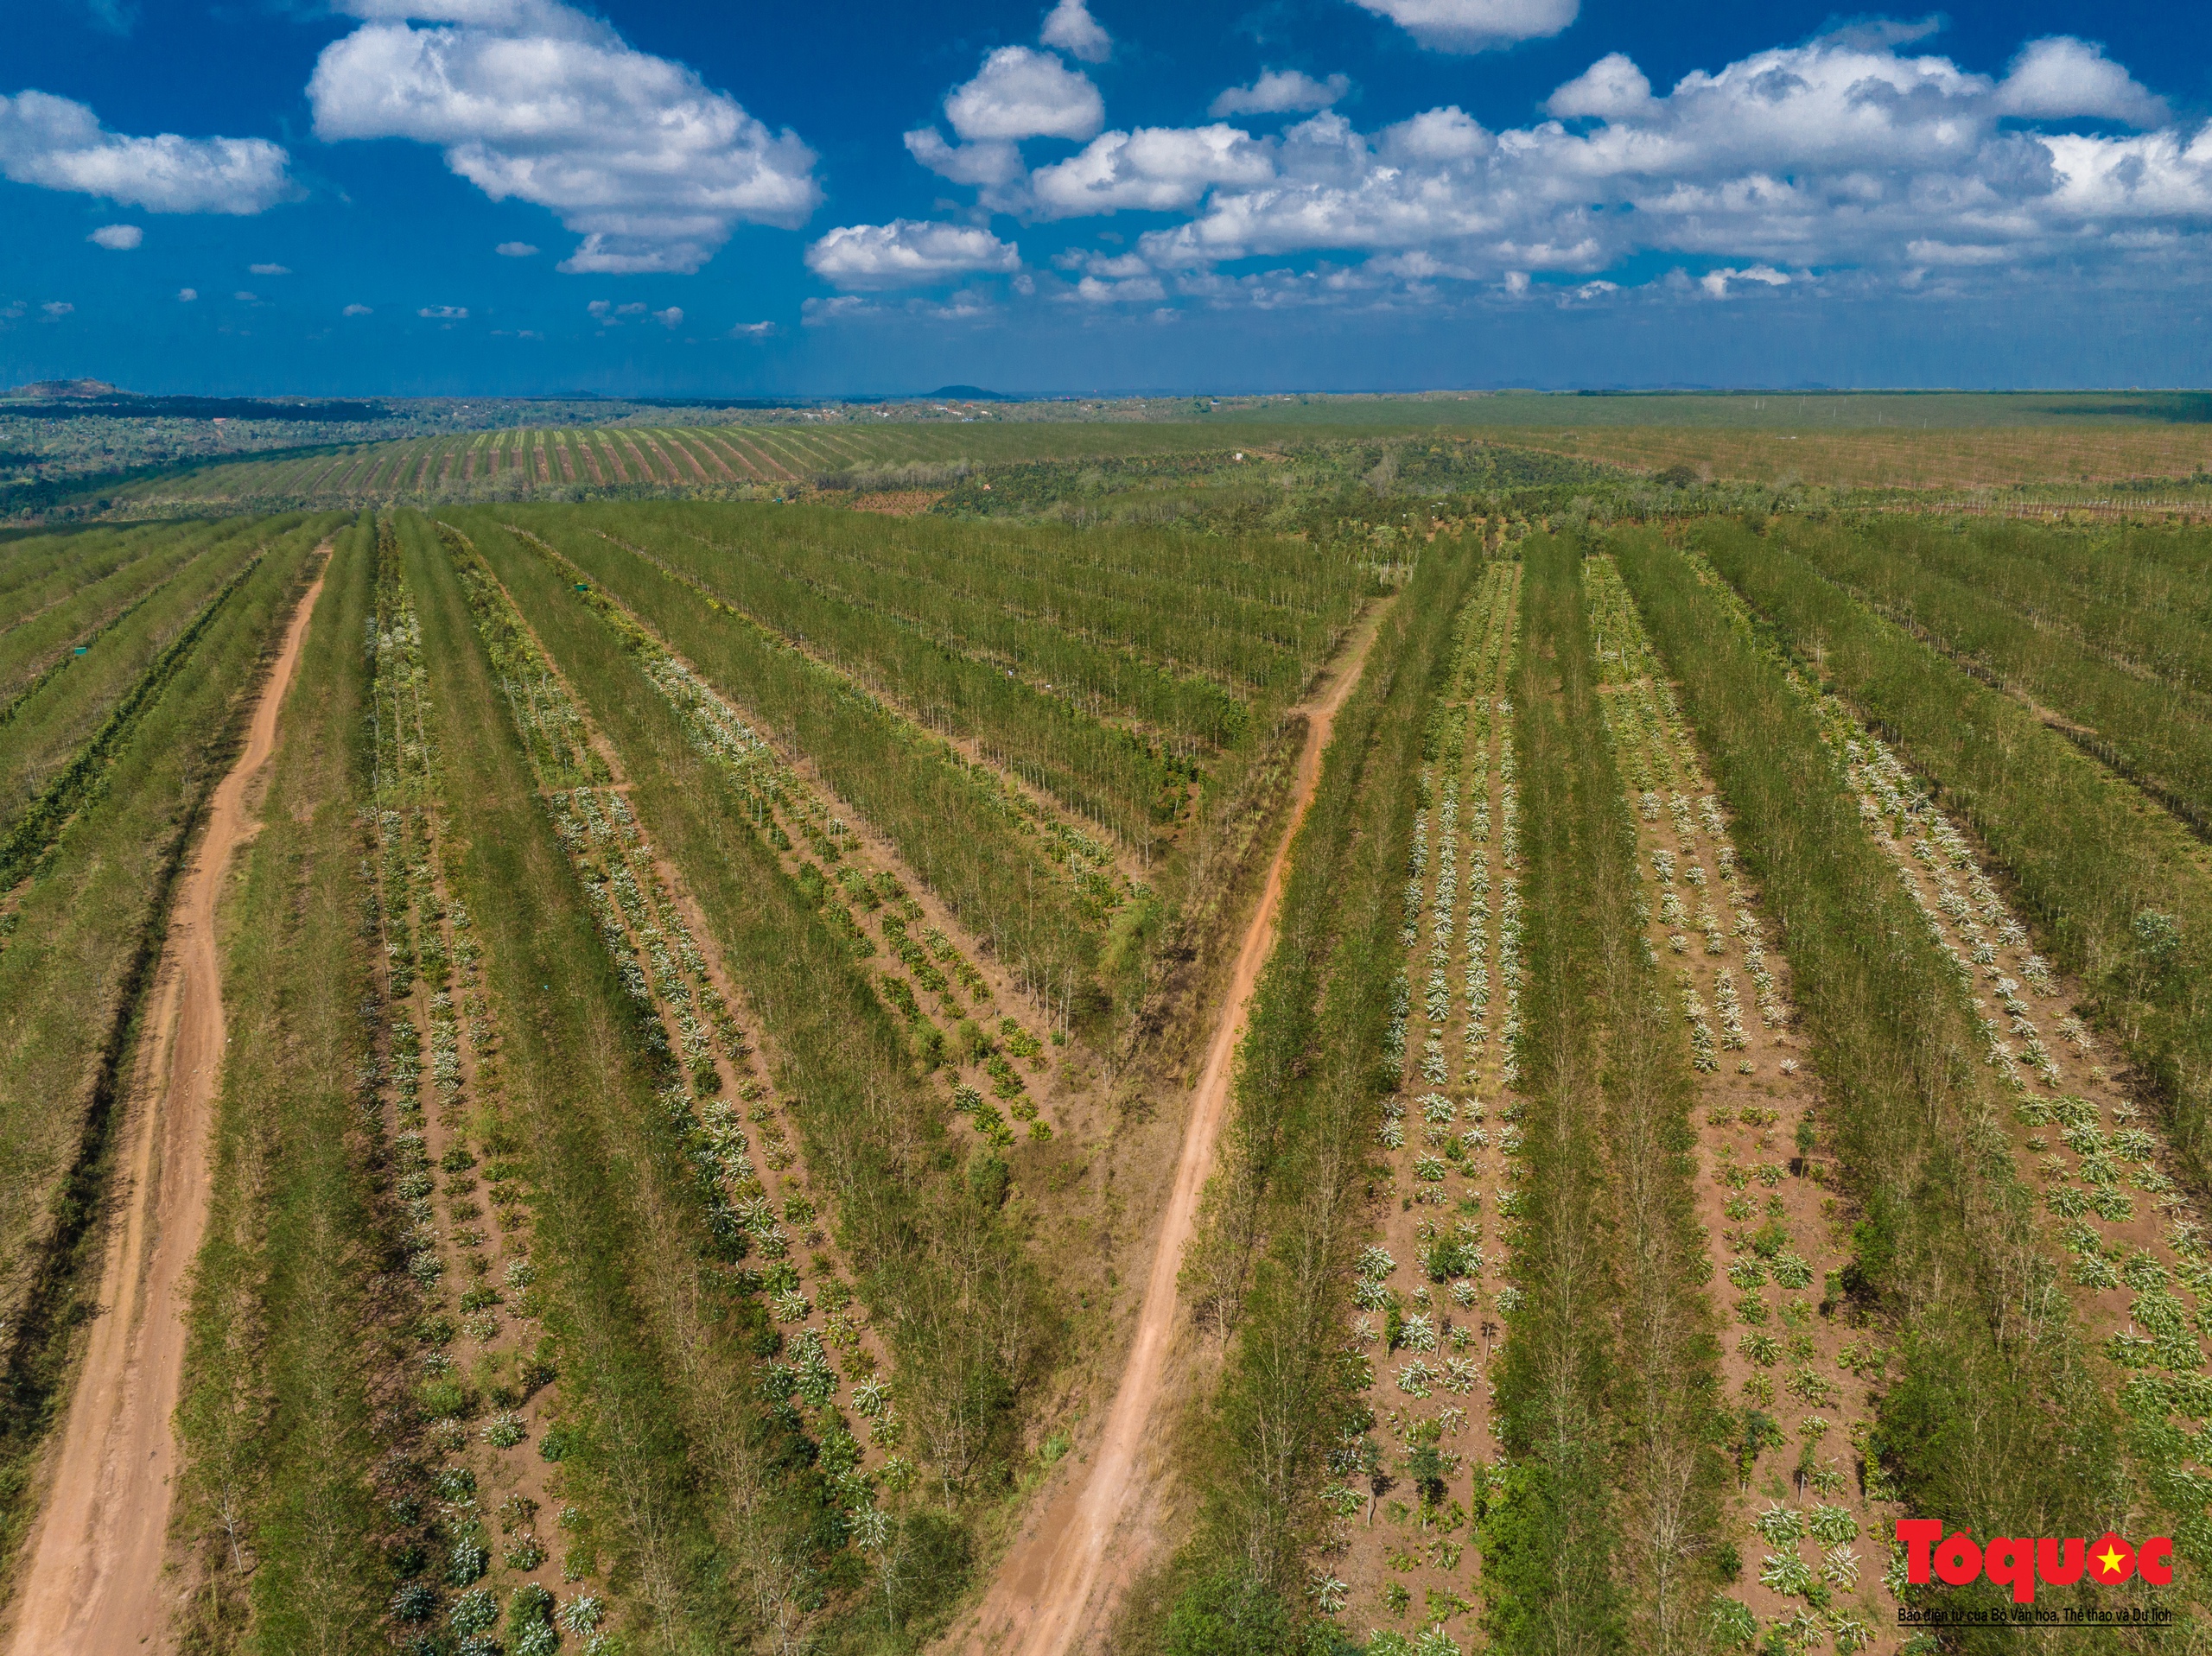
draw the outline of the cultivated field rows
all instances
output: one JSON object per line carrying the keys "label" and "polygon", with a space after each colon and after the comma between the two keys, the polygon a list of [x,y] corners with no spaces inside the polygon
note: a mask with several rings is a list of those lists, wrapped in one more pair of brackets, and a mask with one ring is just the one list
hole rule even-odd
{"label": "cultivated field rows", "polygon": [[[323,593],[226,945],[235,1063],[218,1111],[210,1240],[194,1292],[175,1550],[180,1623],[202,1647],[915,1649],[989,1594],[1058,1656],[1109,1624],[1186,1656],[1192,1627],[1248,1627],[1259,1650],[1459,1656],[1480,1649],[1895,1651],[1908,1590],[1891,1526],[1922,1512],[1991,1534],[2167,1533],[2211,1564],[2212,1240],[2202,1207],[2208,1004],[2190,977],[2212,885],[2170,799],[2190,726],[2107,733],[2064,687],[2194,686],[2173,547],[2117,576],[2050,542],[1969,606],[1963,561],[1941,612],[2062,640],[2076,677],[2029,679],[1961,633],[1937,656],[1879,615],[1878,561],[1813,525],[1436,536],[1391,572],[1302,542],[811,520],[763,505],[505,505],[27,537],[0,555],[0,661],[24,686],[0,711],[0,1148],[22,1172],[0,1207],[16,1405],[5,1421],[8,1545],[36,1519],[42,1423],[67,1388],[107,1120],[129,1104],[133,1012],[222,735],[326,544]],[[1161,1527],[1076,1620],[1020,1611],[998,1558],[1109,1408],[1129,1323],[1115,1265],[1141,1270],[1206,1000],[1163,989],[1192,953],[1217,845],[1267,855],[1292,707],[1364,612],[1370,635],[1295,833],[1179,1294],[1161,1454],[1119,1498]],[[623,428],[436,440],[315,460],[353,488],[734,462],[700,430]],[[1945,702],[2005,739],[2005,765],[1943,745]],[[830,463],[847,434],[773,428],[791,459]],[[2030,815],[2037,777],[2087,803],[2074,820]],[[2192,1617],[2193,1586],[2126,1590]]]}
{"label": "cultivated field rows", "polygon": [[1360,1253],[1350,1315],[1352,1354],[1376,1375],[1366,1398],[1374,1434],[1352,1433],[1334,1451],[1322,1501],[1338,1520],[1317,1567],[1314,1602],[1331,1614],[1349,1609],[1379,1624],[1417,1604],[1433,1624],[1464,1632],[1471,1538],[1466,1506],[1446,1493],[1463,1466],[1484,1479],[1491,1427],[1488,1360],[1518,1293],[1498,1278],[1486,1222],[1502,1234],[1519,1211],[1520,1103],[1511,1095],[1522,983],[1517,801],[1506,688],[1514,650],[1517,565],[1491,563],[1459,617],[1449,682],[1430,715],[1435,752],[1421,776],[1399,937],[1407,952],[1388,1040],[1404,1071],[1402,1088],[1384,1101],[1378,1142],[1392,1176],[1382,1187],[1377,1235]]}
{"label": "cultivated field rows", "polygon": [[1719,1633],[1783,1626],[1802,1639],[1822,1633],[1840,1653],[1863,1648],[1895,1620],[1895,1599],[1881,1580],[1893,1513],[1879,1475],[1860,1476],[1877,1423],[1876,1389],[1889,1356],[1878,1333],[1834,1314],[1848,1253],[1827,1158],[1818,1158],[1818,1080],[1803,1067],[1787,992],[1788,963],[1770,939],[1688,724],[1611,561],[1594,556],[1583,563],[1606,723],[1634,815],[1639,858],[1656,900],[1646,904],[1648,957],[1668,974],[1698,1077],[1698,1221],[1712,1241],[1709,1285],[1724,1330],[1719,1366],[1723,1394],[1743,1412],[1726,1447],[1737,1488],[1731,1542],[1759,1562],[1713,1616]]}
{"label": "cultivated field rows", "polygon": [[958,462],[1137,454],[1264,444],[1269,434],[1147,424],[1097,424],[1071,428],[1019,424],[870,425],[841,422],[819,424],[525,428],[371,444],[315,454],[226,462],[123,486],[116,498],[146,504],[180,504],[240,498],[327,500],[333,504],[377,505],[474,498],[509,499],[575,488],[757,486],[772,492],[829,474],[896,473],[903,466],[947,467]]}

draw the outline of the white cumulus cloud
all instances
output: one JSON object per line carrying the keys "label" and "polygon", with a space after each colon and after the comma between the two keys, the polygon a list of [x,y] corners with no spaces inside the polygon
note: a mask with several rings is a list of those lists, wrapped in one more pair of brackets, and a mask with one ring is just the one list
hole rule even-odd
{"label": "white cumulus cloud", "polygon": [[805,257],[810,270],[837,286],[850,289],[874,289],[925,283],[968,274],[1010,272],[1020,268],[1018,246],[1000,240],[988,230],[978,226],[901,219],[880,225],[861,225],[834,228],[808,248]]}
{"label": "white cumulus cloud", "polygon": [[1594,62],[1583,74],[1559,87],[1546,103],[1546,111],[1556,117],[1603,117],[1610,119],[1644,114],[1652,102],[1652,89],[1649,79],[1631,60],[1621,53],[1611,53]]}
{"label": "white cumulus cloud", "polygon": [[1577,18],[1580,0],[1354,0],[1357,5],[1389,18],[1428,49],[1452,53],[1472,53],[1557,35]]}
{"label": "white cumulus cloud", "polygon": [[2125,68],[2105,56],[2101,48],[2071,37],[2059,36],[2036,41],[2021,52],[1997,91],[1997,107],[2012,115],[2061,118],[2083,117],[2107,118],[2139,127],[2155,126],[2169,117],[2166,105],[2139,84]]}
{"label": "white cumulus cloud", "polygon": [[740,221],[799,226],[821,200],[811,150],[789,129],[778,135],[685,66],[632,49],[611,26],[555,0],[347,0],[344,9],[367,21],[321,54],[308,87],[317,135],[327,141],[400,137],[442,146],[448,166],[496,200],[515,198],[550,208],[583,241],[560,268],[569,272],[694,272],[710,258]]}
{"label": "white cumulus cloud", "polygon": [[[2024,126],[2031,108],[2053,119],[2145,120],[2159,111],[2126,69],[2078,41],[2035,42],[1999,79],[1910,50],[1916,33],[1854,28],[1688,74],[1662,92],[1625,56],[1608,54],[1554,92],[1545,121],[1493,134],[1457,107],[1431,110],[1372,132],[1327,111],[1234,150],[1241,176],[1186,170],[1180,188],[1196,204],[1187,222],[1141,237],[1139,249],[1154,269],[1195,272],[1222,262],[1309,253],[1368,255],[1373,276],[1416,279],[1414,266],[1389,260],[1420,251],[1440,276],[1513,282],[1541,271],[1591,278],[1638,251],[1672,251],[1707,261],[1711,294],[1798,284],[1821,264],[1883,270],[2179,256],[2177,247],[2205,251],[2212,223],[2212,130],[2166,124],[2120,135]],[[1032,177],[1039,207],[1058,213],[1173,202],[1169,169],[1120,155],[1109,133],[1081,155]],[[1197,149],[1202,129],[1152,136],[1163,154]],[[1261,283],[1273,303],[1299,288]]]}
{"label": "white cumulus cloud", "polygon": [[251,263],[249,267],[250,273],[258,276],[286,276],[291,274],[290,269],[278,263]]}
{"label": "white cumulus cloud", "polygon": [[99,226],[89,234],[86,239],[104,248],[114,251],[132,251],[142,245],[144,232],[140,226],[123,224]]}
{"label": "white cumulus cloud", "polygon": [[14,182],[98,196],[154,213],[254,214],[298,194],[289,173],[289,155],[283,147],[260,138],[188,138],[174,134],[134,137],[107,131],[87,105],[35,91],[25,91],[11,98],[0,94],[0,175]]}
{"label": "white cumulus cloud", "polygon": [[1321,82],[1297,70],[1267,70],[1251,86],[1227,88],[1215,98],[1208,112],[1216,118],[1241,114],[1308,113],[1325,108],[1342,99],[1351,88],[1348,76],[1335,73]]}
{"label": "white cumulus cloud", "polygon": [[684,313],[681,308],[671,306],[662,310],[651,313],[652,319],[659,322],[665,327],[673,328],[681,325],[684,319]]}
{"label": "white cumulus cloud", "polygon": [[350,303],[342,308],[341,315],[348,318],[370,314],[373,314],[372,308],[359,303]]}
{"label": "white cumulus cloud", "polygon": [[1131,208],[1158,211],[1188,208],[1216,185],[1254,186],[1272,178],[1274,168],[1267,150],[1239,128],[1219,124],[1198,129],[1145,129],[1103,133],[1074,157],[1033,172],[1030,186],[1038,210],[1048,217],[1077,216]]}
{"label": "white cumulus cloud", "polygon": [[1053,54],[1012,45],[990,53],[977,74],[947,97],[944,109],[957,134],[964,140],[1018,140],[1041,136],[1086,140],[1103,127],[1103,99],[1086,75],[1070,69]]}
{"label": "white cumulus cloud", "polygon": [[1090,13],[1084,0],[1059,0],[1045,20],[1039,36],[1041,44],[1065,51],[1080,60],[1095,63],[1103,61],[1110,55],[1113,42],[1108,32]]}
{"label": "white cumulus cloud", "polygon": [[197,290],[188,286],[178,289],[176,295],[177,301],[188,303],[197,301],[199,295]]}
{"label": "white cumulus cloud", "polygon": [[41,307],[49,318],[56,320],[73,313],[74,305],[66,301],[48,301]]}
{"label": "white cumulus cloud", "polygon": [[470,313],[467,307],[437,306],[418,308],[418,316],[426,320],[467,320]]}
{"label": "white cumulus cloud", "polygon": [[535,256],[541,251],[537,245],[521,241],[507,241],[497,244],[493,251],[499,256],[509,257],[528,257]]}
{"label": "white cumulus cloud", "polygon": [[1742,269],[1725,268],[1710,271],[1700,279],[1700,287],[1708,295],[1718,299],[1727,296],[1731,282],[1746,282],[1770,287],[1789,286],[1792,277],[1765,264]]}
{"label": "white cumulus cloud", "polygon": [[990,188],[1006,186],[1023,177],[1024,165],[1017,143],[1003,140],[988,140],[961,144],[948,143],[935,127],[924,127],[904,134],[904,142],[910,154],[918,163],[957,183]]}

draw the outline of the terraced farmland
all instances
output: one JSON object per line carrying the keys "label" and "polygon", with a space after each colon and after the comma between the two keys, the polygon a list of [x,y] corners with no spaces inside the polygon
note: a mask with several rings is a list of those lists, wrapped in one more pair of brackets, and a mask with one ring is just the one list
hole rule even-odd
{"label": "terraced farmland", "polygon": [[[0,542],[0,1290],[10,1368],[0,1488],[15,1646],[234,1650],[1407,1653],[2010,1650],[1996,1621],[1923,1638],[1912,1615],[2012,1603],[2007,1585],[1909,1582],[1900,1519],[1998,1537],[2171,1537],[2171,1579],[2043,1573],[2038,1608],[2143,1613],[2072,1627],[2069,1650],[2195,1649],[2212,1557],[2212,1233],[2204,1208],[2212,1102],[2211,900],[2194,530],[2102,533],[1912,518],[1501,514],[1479,499],[1351,536],[903,517],[728,499],[531,500],[583,476],[695,484],[860,462],[833,428],[509,433],[271,463],[270,498],[336,492],[373,511],[85,527]],[[931,428],[867,433],[868,465],[930,458]]]}

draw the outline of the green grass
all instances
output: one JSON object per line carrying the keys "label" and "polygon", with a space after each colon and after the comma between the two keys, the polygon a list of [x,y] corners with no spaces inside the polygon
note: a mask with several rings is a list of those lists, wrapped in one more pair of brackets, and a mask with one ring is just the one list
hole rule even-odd
{"label": "green grass", "polygon": [[357,810],[365,756],[365,689],[359,643],[370,612],[374,544],[366,523],[340,534],[285,707],[262,822],[224,920],[227,1043],[216,1111],[209,1230],[193,1276],[189,1350],[177,1424],[186,1463],[175,1523],[194,1545],[202,1583],[184,1609],[194,1648],[342,1653],[386,1647],[376,1620],[391,1583],[371,1478],[404,1418],[375,1412],[373,1381],[392,1364],[391,1296],[373,1285],[391,1249],[377,1226],[359,1078],[371,1050],[360,1003],[372,993]]}
{"label": "green grass", "polygon": [[128,1083],[139,1013],[163,943],[171,885],[209,792],[233,753],[257,669],[288,613],[314,541],[302,534],[275,546],[199,639],[190,664],[144,705],[102,776],[0,920],[0,1163],[11,1171],[0,1198],[0,1310],[9,1326],[7,1409],[0,1420],[0,1493],[6,1501],[5,1545],[13,1546],[29,1514],[20,1507],[23,1457],[39,1442],[61,1392],[78,1327],[96,1287],[109,1126]]}

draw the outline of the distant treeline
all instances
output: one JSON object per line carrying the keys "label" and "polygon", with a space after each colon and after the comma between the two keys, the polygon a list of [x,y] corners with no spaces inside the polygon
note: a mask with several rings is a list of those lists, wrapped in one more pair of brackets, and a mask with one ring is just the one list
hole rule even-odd
{"label": "distant treeline", "polygon": [[128,417],[359,423],[399,418],[402,412],[380,401],[281,402],[260,399],[180,396],[141,397],[126,392],[58,401],[0,401],[0,416],[55,420],[90,417]]}

